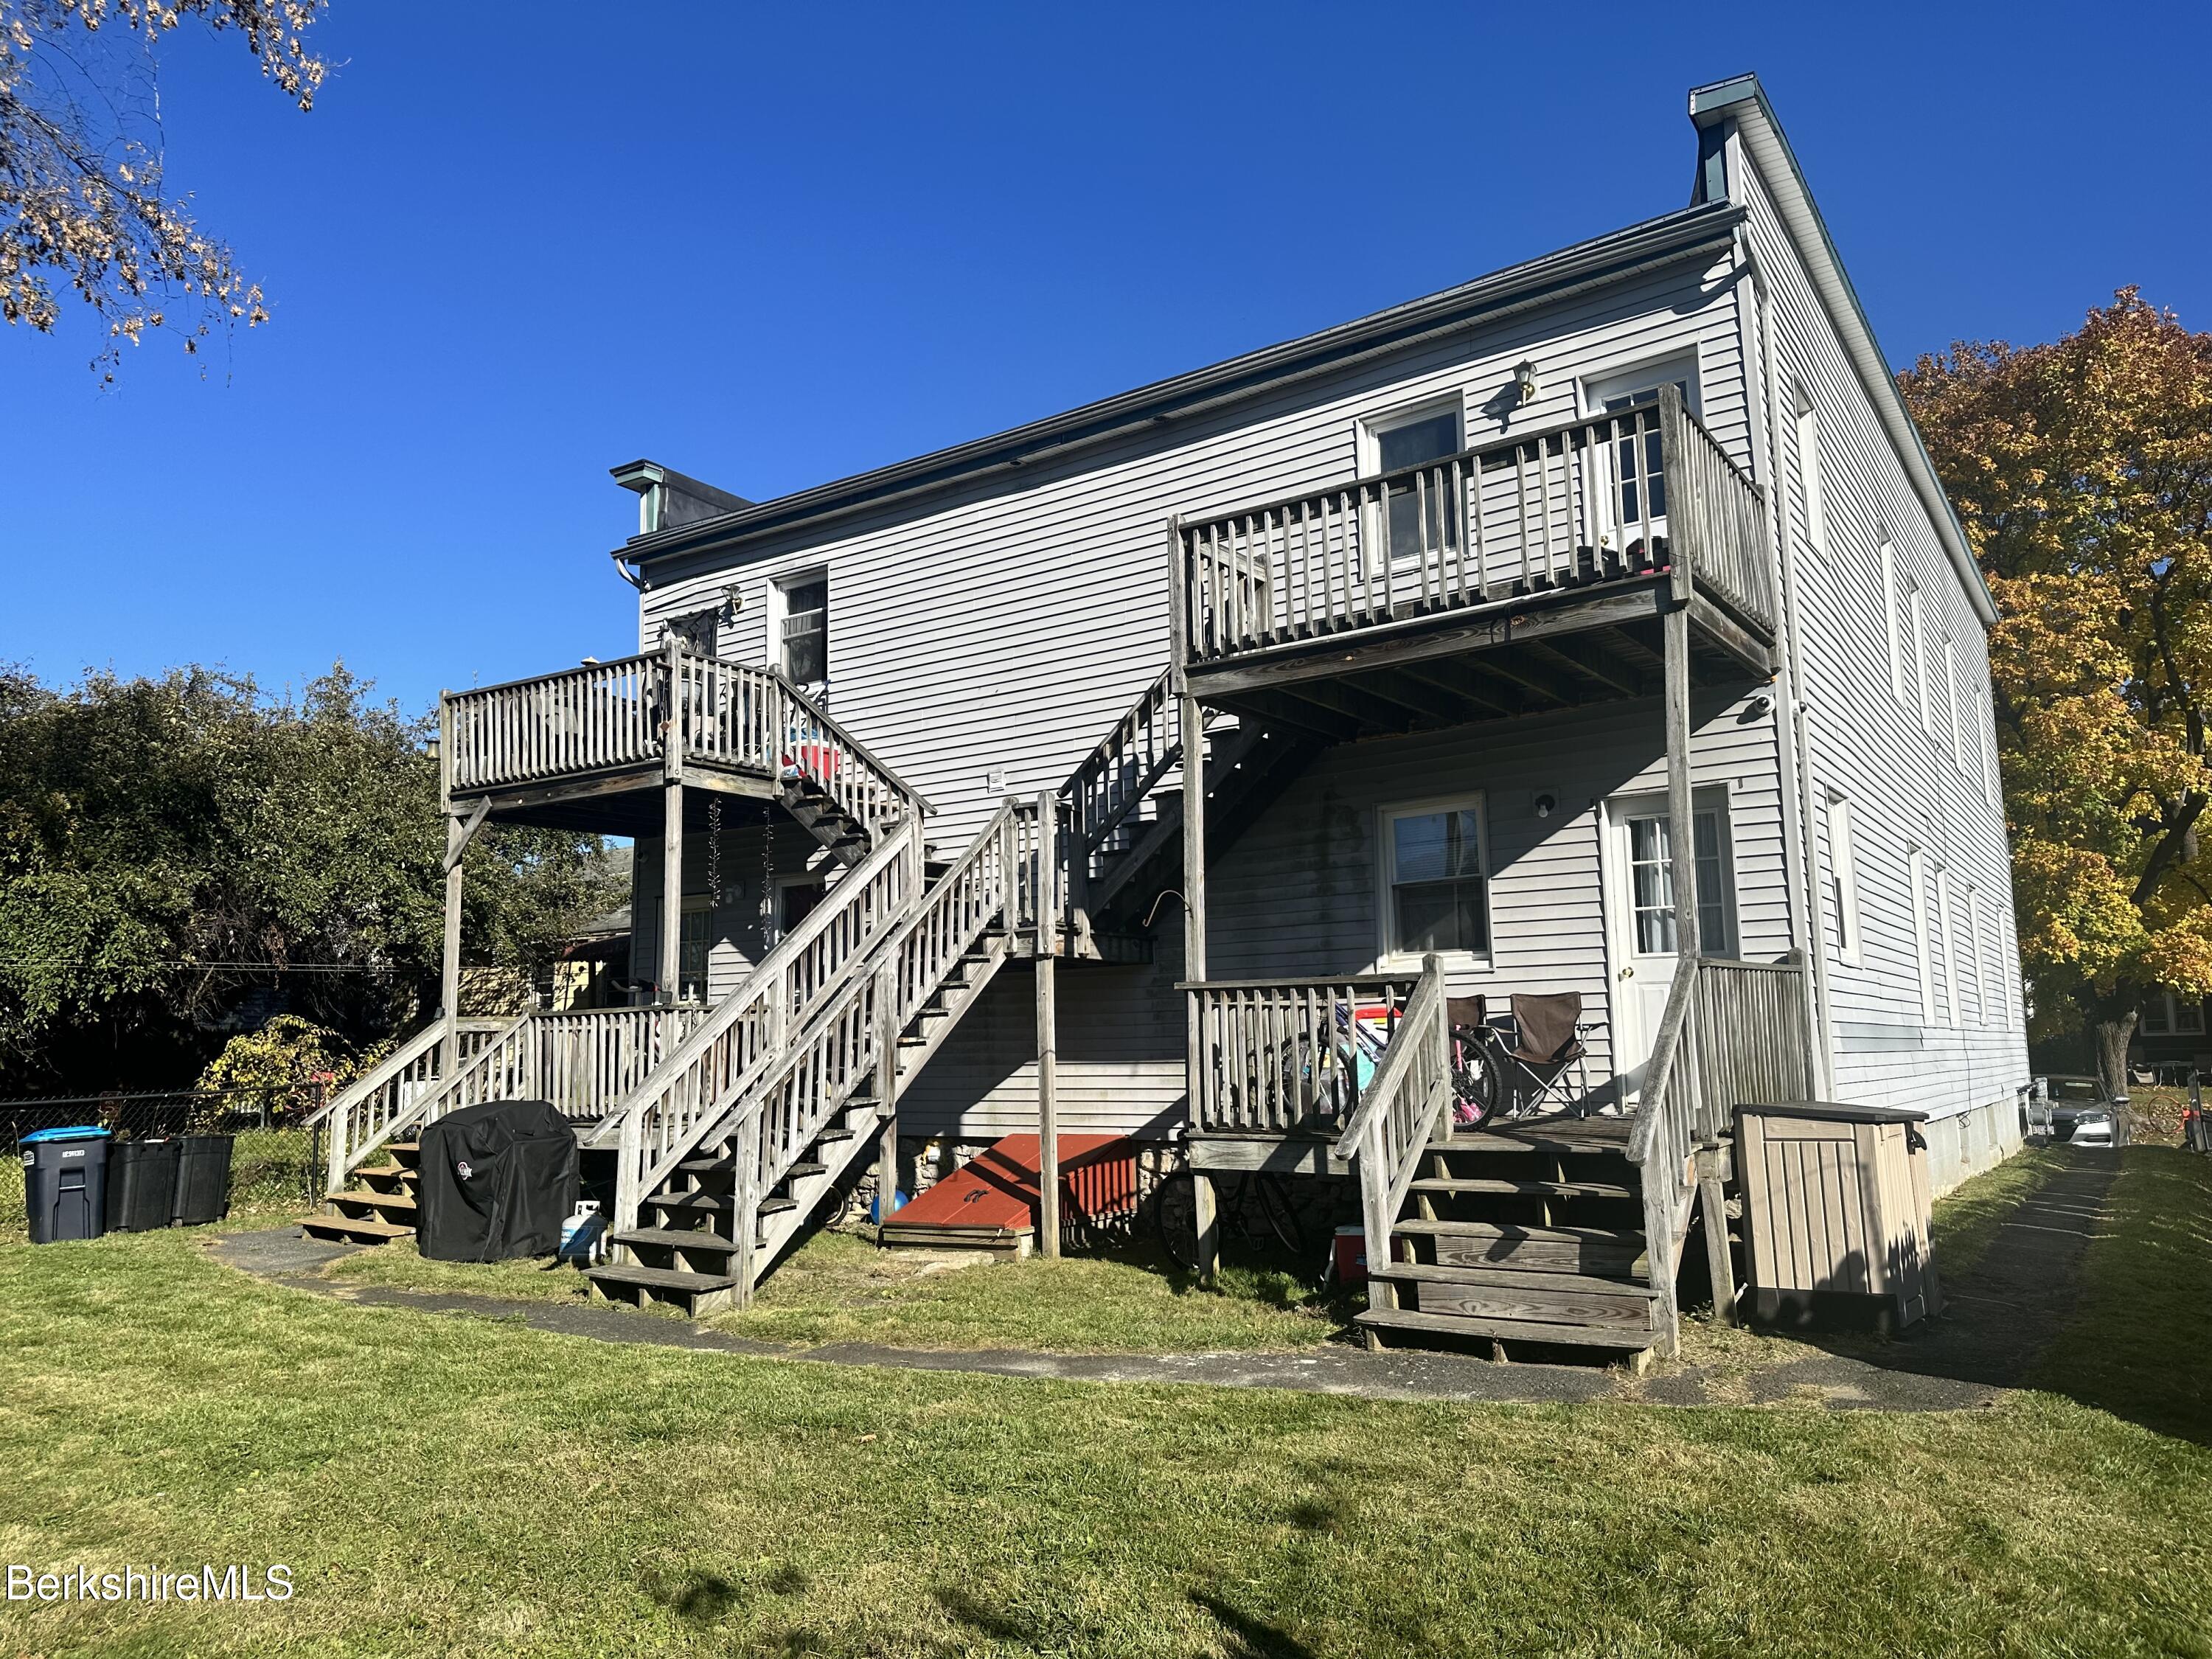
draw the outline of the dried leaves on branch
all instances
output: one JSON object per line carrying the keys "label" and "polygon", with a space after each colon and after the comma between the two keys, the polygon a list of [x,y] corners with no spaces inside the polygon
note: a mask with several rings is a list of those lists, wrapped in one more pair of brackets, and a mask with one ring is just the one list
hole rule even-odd
{"label": "dried leaves on branch", "polygon": [[155,63],[164,37],[187,21],[240,37],[265,77],[303,111],[310,107],[327,68],[305,42],[323,0],[0,0],[0,317],[50,333],[60,319],[65,289],[91,306],[103,328],[100,364],[111,380],[122,341],[137,343],[148,328],[180,327],[188,353],[215,328],[265,321],[263,291],[241,273],[228,246],[194,225],[184,199],[170,195],[164,172]]}
{"label": "dried leaves on branch", "polygon": [[2191,999],[2212,994],[2212,842],[2202,821],[2212,793],[2205,734],[2212,716],[2212,334],[2194,333],[2128,289],[2060,341],[2028,348],[1963,343],[1901,377],[1906,396],[1985,572],[2002,615],[1990,647],[2023,954],[2045,1030],[2093,1028],[2113,1083],[2140,1006],[2167,990]]}

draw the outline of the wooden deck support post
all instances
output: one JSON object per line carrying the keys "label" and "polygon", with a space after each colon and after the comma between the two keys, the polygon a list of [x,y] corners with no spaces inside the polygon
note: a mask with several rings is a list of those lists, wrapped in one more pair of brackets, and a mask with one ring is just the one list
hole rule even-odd
{"label": "wooden deck support post", "polygon": [[[663,1008],[672,1008],[681,999],[684,805],[683,769],[684,746],[683,665],[680,641],[672,629],[665,639],[661,672],[665,678],[665,715],[661,739],[664,810],[661,907],[657,1000]],[[675,1024],[669,1018],[660,1036],[664,1053],[675,1047]]]}
{"label": "wooden deck support post", "polygon": [[876,1164],[877,1219],[878,1243],[893,1216],[898,1179],[898,1144],[896,1115],[898,1038],[900,1028],[896,1004],[896,974],[894,963],[887,962],[876,972],[874,1019],[876,1055],[874,1090],[879,1113]]}
{"label": "wooden deck support post", "polygon": [[1057,1136],[1055,963],[1060,930],[1060,890],[1056,843],[1057,795],[1047,789],[1038,798],[1035,1009],[1036,1031],[1039,1123],[1039,1250],[1046,1258],[1057,1258],[1060,1252],[1060,1166]]}
{"label": "wooden deck support post", "polygon": [[[1181,728],[1183,750],[1182,810],[1185,916],[1185,977],[1195,982],[1206,976],[1206,752],[1202,706],[1186,691],[1181,698]],[[1210,1282],[1218,1273],[1219,1239],[1216,1195],[1212,1177],[1202,1170],[1193,1176],[1199,1266],[1200,1278]],[[1187,1073],[1194,1110],[1194,1133],[1200,1127],[1194,1121],[1199,1081],[1205,1059],[1194,998],[1187,1000]]]}
{"label": "wooden deck support post", "polygon": [[489,803],[481,801],[468,815],[448,814],[444,871],[445,879],[444,928],[441,966],[441,1015],[445,1026],[440,1055],[440,1076],[452,1079],[459,1062],[458,1031],[463,884],[463,860],[466,848],[488,817]]}
{"label": "wooden deck support post", "polygon": [[1705,1233],[1705,1245],[1716,1323],[1725,1326],[1735,1325],[1735,1291],[1723,1182],[1714,1162],[1719,1154],[1708,1151],[1699,1153],[1699,1201]]}

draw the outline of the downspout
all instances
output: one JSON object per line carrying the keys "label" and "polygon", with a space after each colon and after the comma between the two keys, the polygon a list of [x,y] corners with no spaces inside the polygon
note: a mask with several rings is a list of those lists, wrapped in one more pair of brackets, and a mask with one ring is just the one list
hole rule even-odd
{"label": "downspout", "polygon": [[1761,410],[1766,429],[1768,485],[1765,503],[1782,611],[1784,656],[1774,718],[1790,921],[1791,945],[1810,966],[1812,983],[1806,1033],[1814,1089],[1821,1097],[1833,1097],[1834,1073],[1830,1042],[1830,990],[1825,945],[1817,921],[1822,912],[1819,889],[1810,714],[1802,686],[1802,635],[1794,542],[1789,532],[1783,494],[1786,475],[1780,415],[1775,401],[1778,379],[1771,294],[1754,252],[1740,226],[1736,231],[1736,258],[1753,285],[1759,337]]}

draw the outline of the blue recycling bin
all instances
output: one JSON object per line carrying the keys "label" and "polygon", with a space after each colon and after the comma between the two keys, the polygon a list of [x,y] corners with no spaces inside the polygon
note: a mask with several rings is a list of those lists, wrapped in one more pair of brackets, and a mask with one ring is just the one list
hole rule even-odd
{"label": "blue recycling bin", "polygon": [[49,1128],[23,1137],[20,1144],[24,1168],[26,1211],[32,1243],[96,1238],[104,1231],[106,1163],[111,1131],[89,1125]]}

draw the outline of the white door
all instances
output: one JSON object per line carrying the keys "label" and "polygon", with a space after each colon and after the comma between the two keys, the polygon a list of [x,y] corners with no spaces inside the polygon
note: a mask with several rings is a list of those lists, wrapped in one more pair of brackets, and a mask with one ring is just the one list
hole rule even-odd
{"label": "white door", "polygon": [[[1668,818],[1663,793],[1616,798],[1607,804],[1604,871],[1606,923],[1615,981],[1611,1011],[1613,1061],[1624,1108],[1637,1099],[1660,1026],[1678,961]],[[1733,952],[1733,895],[1724,791],[1698,791],[1692,805],[1697,844],[1701,956],[1727,956]]]}

